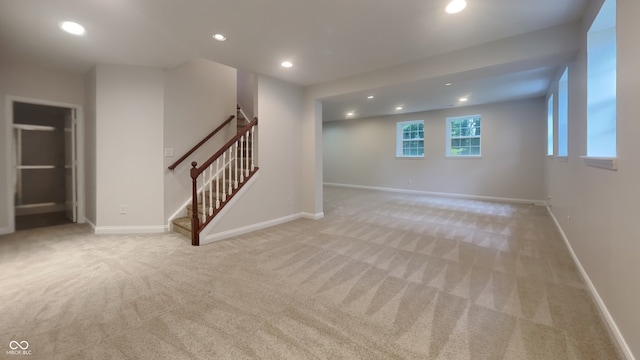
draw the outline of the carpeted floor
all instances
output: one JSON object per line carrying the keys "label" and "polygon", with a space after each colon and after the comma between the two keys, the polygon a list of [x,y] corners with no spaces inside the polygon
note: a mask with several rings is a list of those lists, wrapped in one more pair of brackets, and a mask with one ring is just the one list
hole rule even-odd
{"label": "carpeted floor", "polygon": [[549,216],[543,207],[353,190],[326,187],[325,220],[300,220],[198,248],[189,246],[189,239],[176,234],[136,235],[94,235],[83,225],[68,225],[24,231],[0,238],[0,358],[23,358],[6,354],[12,341],[28,341],[31,359],[475,359],[577,360],[618,358],[582,280]]}

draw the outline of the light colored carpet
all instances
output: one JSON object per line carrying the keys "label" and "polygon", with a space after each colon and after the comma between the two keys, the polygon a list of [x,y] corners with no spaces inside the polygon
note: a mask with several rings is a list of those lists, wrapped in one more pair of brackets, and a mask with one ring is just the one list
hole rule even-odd
{"label": "light colored carpet", "polygon": [[580,360],[618,358],[576,268],[544,207],[330,188],[325,188],[325,219],[318,221],[300,220],[198,248],[189,246],[189,239],[176,234],[142,235],[92,235],[86,226],[70,225],[24,231],[0,238],[0,357],[24,358],[5,354],[11,341],[29,341],[30,359],[472,359]]}

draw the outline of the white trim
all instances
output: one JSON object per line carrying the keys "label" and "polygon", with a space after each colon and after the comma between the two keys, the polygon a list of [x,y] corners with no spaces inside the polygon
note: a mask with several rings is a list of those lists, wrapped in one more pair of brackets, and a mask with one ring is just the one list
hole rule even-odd
{"label": "white trim", "polygon": [[168,227],[164,225],[146,226],[95,226],[91,225],[94,229],[95,234],[132,234],[155,233],[163,233],[169,231]]}
{"label": "white trim", "polygon": [[[425,155],[424,126],[424,119],[420,120],[416,120],[402,121],[396,122],[396,159],[404,159],[406,158],[411,159],[424,159]],[[423,155],[404,155],[403,152],[404,148],[403,146],[405,141],[423,141]],[[414,139],[404,139],[404,132],[403,127],[406,125],[412,125],[417,124],[422,126],[423,136],[422,138]]]}
{"label": "white trim", "polygon": [[[481,158],[482,154],[482,130],[480,135],[451,137],[451,133],[452,127],[452,122],[456,120],[475,118],[482,120],[482,114],[475,114],[471,115],[449,117],[444,118],[446,122],[445,147],[445,159],[460,158]],[[476,138],[480,140],[479,150],[479,154],[475,155],[458,155],[452,154],[451,149],[451,139],[474,139]],[[482,123],[479,128],[482,129]]]}
{"label": "white trim", "polygon": [[2,235],[9,234],[15,232],[9,227],[3,227],[1,228],[0,229],[0,235]]}
{"label": "white trim", "polygon": [[96,228],[95,224],[88,219],[89,218],[84,218],[83,223],[87,223],[95,234]]}
{"label": "white trim", "polygon": [[601,316],[604,319],[610,333],[613,337],[624,357],[628,360],[635,360],[634,356],[619,329],[615,321],[609,312],[604,302],[600,296],[597,290],[580,261],[572,246],[557,219],[551,210],[550,206],[547,206],[547,211],[553,220],[563,239],[570,253],[572,258],[578,269],[593,299],[597,306]]}
{"label": "white trim", "polygon": [[200,240],[200,245],[203,245],[227,239],[233,237],[241,235],[288,222],[299,219],[303,217],[302,212],[298,214],[294,214],[279,218],[270,220],[264,222],[253,224],[235,229],[230,230],[214,234],[207,235],[205,238]]}
{"label": "white trim", "polygon": [[[77,192],[77,207],[78,219],[83,219],[85,215],[85,209],[84,178],[85,174],[84,167],[84,115],[82,105],[26,97],[10,95],[6,95],[5,100],[5,129],[6,177],[7,183],[6,194],[8,198],[7,204],[8,228],[10,233],[15,232],[15,219],[13,186],[14,170],[12,164],[12,138],[14,122],[13,115],[13,103],[17,102],[66,108],[75,110],[77,123],[76,134],[76,160],[77,174],[76,178]],[[84,221],[78,221],[79,224]]]}
{"label": "white trim", "polygon": [[300,214],[302,218],[313,220],[319,220],[325,217],[324,212],[320,212],[315,214],[306,212],[303,212]]}
{"label": "white trim", "polygon": [[585,165],[589,166],[594,167],[612,170],[617,170],[617,157],[600,157],[580,156],[584,161]]}
{"label": "white trim", "polygon": [[511,203],[530,204],[538,206],[546,206],[546,201],[539,200],[497,197],[463,194],[449,193],[425,191],[390,188],[346,184],[330,183],[324,183],[325,186],[341,187],[348,188],[360,189],[378,191],[411,194],[445,197],[457,198],[475,200],[480,200]]}

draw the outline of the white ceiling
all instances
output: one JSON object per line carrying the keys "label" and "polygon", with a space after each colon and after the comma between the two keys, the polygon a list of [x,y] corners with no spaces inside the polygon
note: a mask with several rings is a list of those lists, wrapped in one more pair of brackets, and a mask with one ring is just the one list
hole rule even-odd
{"label": "white ceiling", "polygon": [[[453,16],[443,12],[448,0],[273,0],[269,1],[235,0],[0,0],[0,55],[7,58],[25,59],[64,70],[82,73],[96,63],[110,63],[164,67],[172,67],[195,57],[202,57],[246,71],[268,75],[304,86],[312,85],[410,62],[495,40],[575,21],[581,18],[589,0],[467,0],[469,6],[462,12]],[[351,107],[361,115],[388,113],[387,105],[402,101],[407,109],[421,110],[449,106],[451,96],[457,96],[462,84],[474,94],[474,101],[495,101],[498,97],[511,98],[525,97],[543,93],[555,69],[541,68],[489,78],[460,79],[450,87],[442,89],[441,84],[415,83],[391,89],[376,89],[378,103],[385,106],[386,112],[364,107],[360,95],[327,101],[326,111],[339,115]],[[58,23],[64,20],[74,20],[86,26],[87,35],[75,38],[59,30]],[[227,35],[227,42],[217,42],[210,37],[215,33]],[[495,89],[495,94],[483,100],[481,89]],[[280,67],[282,60],[291,60],[295,65],[290,70]],[[523,86],[529,82],[532,87],[527,91]]]}

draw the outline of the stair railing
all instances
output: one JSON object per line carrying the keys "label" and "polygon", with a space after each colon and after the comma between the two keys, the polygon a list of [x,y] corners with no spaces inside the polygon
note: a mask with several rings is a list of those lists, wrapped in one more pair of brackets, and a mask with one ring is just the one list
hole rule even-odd
{"label": "stair railing", "polygon": [[[199,233],[242,187],[259,169],[255,165],[255,147],[254,140],[258,119],[255,118],[199,167],[197,162],[193,161],[190,173],[192,180],[192,216],[191,220],[192,246],[199,246]],[[200,219],[198,199],[202,201],[202,216]],[[203,178],[199,181],[199,177]]]}
{"label": "stair railing", "polygon": [[181,163],[211,138],[215,135],[233,120],[236,116],[232,115],[214,130],[197,144],[194,146],[175,162],[168,167],[169,170],[173,170]]}

